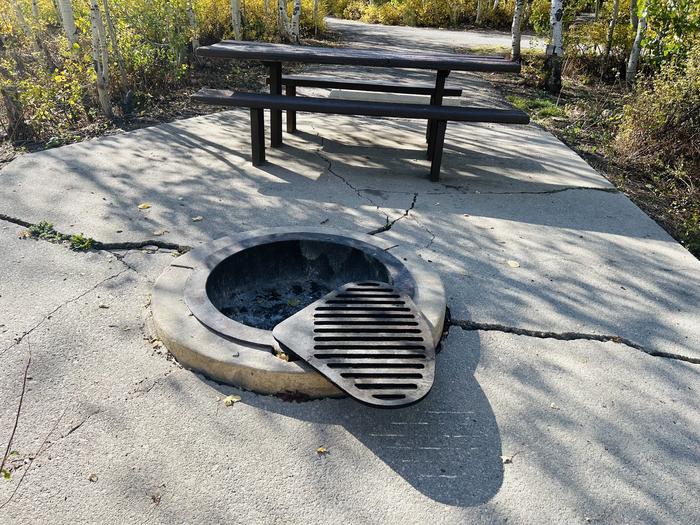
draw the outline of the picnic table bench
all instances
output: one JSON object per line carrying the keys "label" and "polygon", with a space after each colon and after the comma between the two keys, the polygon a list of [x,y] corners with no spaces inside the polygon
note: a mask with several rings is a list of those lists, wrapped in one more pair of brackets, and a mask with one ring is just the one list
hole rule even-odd
{"label": "picnic table bench", "polygon": [[[194,100],[202,103],[250,109],[251,127],[252,163],[257,166],[265,162],[264,127],[264,109],[270,109],[271,147],[282,146],[282,111],[287,110],[287,132],[296,131],[296,111],[305,112],[418,119],[428,121],[426,136],[428,157],[431,161],[431,180],[438,181],[447,121],[486,122],[509,124],[527,124],[530,118],[520,110],[453,106],[442,106],[444,96],[460,96],[461,89],[445,86],[450,71],[519,72],[520,64],[492,56],[474,56],[443,53],[417,53],[341,48],[328,48],[252,42],[224,41],[197,49],[198,56],[263,61],[268,67],[269,94],[237,92],[204,88],[193,96]],[[287,62],[433,70],[437,72],[434,85],[402,83],[382,83],[359,80],[282,75],[282,62]],[[430,95],[430,104],[415,104],[348,100],[297,96],[296,87],[317,87],[426,95]],[[286,94],[282,95],[283,85]]]}

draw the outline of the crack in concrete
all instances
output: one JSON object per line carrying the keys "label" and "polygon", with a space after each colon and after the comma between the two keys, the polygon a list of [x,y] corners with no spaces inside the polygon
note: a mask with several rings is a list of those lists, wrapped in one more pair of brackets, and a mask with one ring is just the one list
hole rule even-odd
{"label": "crack in concrete", "polygon": [[616,335],[606,335],[576,332],[559,332],[534,330],[515,327],[494,323],[485,323],[466,320],[454,319],[450,319],[450,326],[456,326],[466,331],[496,331],[500,332],[543,339],[553,339],[565,341],[580,340],[589,340],[601,342],[611,342],[624,345],[640,351],[652,356],[682,361],[694,364],[700,364],[700,358],[673,353],[654,350],[645,347],[626,338]]}
{"label": "crack in concrete", "polygon": [[387,223],[383,226],[373,230],[372,230],[366,234],[371,235],[376,235],[376,234],[388,231],[399,221],[407,217],[414,208],[416,204],[418,193],[413,193],[413,198],[411,203],[409,207],[403,213],[393,220],[389,221],[387,215]]}
{"label": "crack in concrete", "polygon": [[[139,249],[151,246],[157,247],[160,249],[172,250],[182,254],[187,252],[192,248],[186,245],[161,240],[149,239],[141,241],[108,242],[104,242],[93,239],[93,246],[89,249],[107,251],[118,257],[113,251],[116,250],[126,250]],[[36,224],[15,217],[0,213],[0,220],[27,228],[34,226]],[[65,238],[69,238],[72,234],[66,234],[59,231],[53,230],[59,235]]]}
{"label": "crack in concrete", "polygon": [[323,148],[323,139],[321,136],[321,148],[315,150],[315,152],[321,159],[327,163],[327,167],[326,170],[341,181],[354,192],[355,192],[357,196],[366,201],[376,208],[385,218],[386,224],[389,224],[391,220],[387,214],[383,212],[380,206],[369,197],[362,193],[359,189],[354,186],[344,177],[334,171],[332,161],[321,153],[321,149]]}
{"label": "crack in concrete", "polygon": [[14,338],[14,342],[0,352],[0,356],[4,355],[6,352],[20,344],[25,337],[29,335],[41,326],[60,310],[67,305],[77,301],[98,288],[106,282],[119,277],[124,273],[131,270],[128,266],[120,271],[103,279],[85,291],[65,301],[56,307],[46,315],[32,327],[24,332],[20,335]]}
{"label": "crack in concrete", "polygon": [[620,193],[618,189],[614,188],[603,188],[579,186],[575,186],[539,191],[506,191],[502,192],[492,191],[469,191],[460,186],[443,184],[444,187],[452,189],[462,194],[475,195],[544,195],[555,194],[570,191],[597,191],[607,193]]}

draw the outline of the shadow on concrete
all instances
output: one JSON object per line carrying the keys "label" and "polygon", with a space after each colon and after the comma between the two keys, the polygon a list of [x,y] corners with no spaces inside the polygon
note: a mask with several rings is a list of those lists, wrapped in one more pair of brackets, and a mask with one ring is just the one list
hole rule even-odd
{"label": "shadow on concrete", "polygon": [[[469,507],[483,504],[495,496],[503,482],[503,470],[500,433],[492,407],[474,375],[480,356],[478,338],[468,339],[448,336],[442,352],[438,353],[435,383],[427,397],[412,406],[396,409],[384,409],[366,406],[349,398],[324,400],[319,402],[286,402],[269,396],[245,395],[245,403],[265,411],[310,422],[316,425],[340,425],[416,490],[434,501],[452,506]],[[208,382],[226,396],[232,391],[230,387]],[[319,437],[319,444],[324,444],[323,437]]]}

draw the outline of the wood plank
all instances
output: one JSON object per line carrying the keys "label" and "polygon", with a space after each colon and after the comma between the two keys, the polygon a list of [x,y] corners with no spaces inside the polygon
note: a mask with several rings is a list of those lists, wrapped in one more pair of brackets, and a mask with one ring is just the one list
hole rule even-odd
{"label": "wood plank", "polygon": [[502,58],[439,53],[392,52],[381,50],[346,48],[331,48],[255,42],[223,41],[219,43],[198,48],[197,55],[204,57],[215,57],[265,61],[314,63],[364,66],[466,71],[501,72],[520,72],[520,64]]}

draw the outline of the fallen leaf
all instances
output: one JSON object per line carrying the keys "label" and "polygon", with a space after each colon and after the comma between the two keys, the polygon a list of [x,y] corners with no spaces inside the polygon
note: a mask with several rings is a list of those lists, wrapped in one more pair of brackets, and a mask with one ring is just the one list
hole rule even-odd
{"label": "fallen leaf", "polygon": [[168,230],[162,229],[161,230],[157,230],[153,232],[153,235],[158,236],[162,236],[166,234],[167,233],[169,233]]}
{"label": "fallen leaf", "polygon": [[100,303],[99,306],[99,308],[104,309],[108,309],[110,308],[109,305],[108,305],[104,303]]}
{"label": "fallen leaf", "polygon": [[278,358],[284,361],[289,361],[289,356],[285,353],[280,351],[275,354],[275,356]]}
{"label": "fallen leaf", "polygon": [[160,493],[157,493],[150,496],[154,504],[156,505],[160,504],[162,497]]}
{"label": "fallen leaf", "polygon": [[555,403],[551,403],[550,406],[550,408],[554,410],[558,410],[560,409]]}
{"label": "fallen leaf", "polygon": [[296,298],[291,298],[293,299],[289,299],[287,302],[288,305],[294,307],[299,305],[300,304],[300,300]]}
{"label": "fallen leaf", "polygon": [[11,479],[11,474],[9,470],[3,469],[2,470],[2,474],[3,478],[7,480]]}
{"label": "fallen leaf", "polygon": [[235,404],[237,402],[241,401],[241,397],[236,395],[230,395],[226,397],[225,397],[223,401],[225,406],[231,406]]}
{"label": "fallen leaf", "polygon": [[203,220],[203,216],[195,216],[197,217],[192,217],[192,221],[195,222],[199,222]]}
{"label": "fallen leaf", "polygon": [[316,451],[318,455],[325,455],[329,453],[327,449],[324,447],[319,447]]}
{"label": "fallen leaf", "polygon": [[89,476],[88,480],[93,483],[98,481],[98,477],[96,474],[93,473]]}
{"label": "fallen leaf", "polygon": [[516,452],[510,455],[508,455],[500,456],[501,459],[503,464],[510,464],[513,462],[513,458],[518,455],[521,451],[516,451]]}
{"label": "fallen leaf", "polygon": [[138,209],[143,210],[151,208],[151,204],[147,203],[142,203],[137,206]]}
{"label": "fallen leaf", "polygon": [[516,268],[520,267],[520,263],[514,260],[509,260],[505,263],[512,268]]}
{"label": "fallen leaf", "polygon": [[30,231],[28,230],[23,230],[18,234],[18,238],[23,239],[30,238],[32,235]]}

